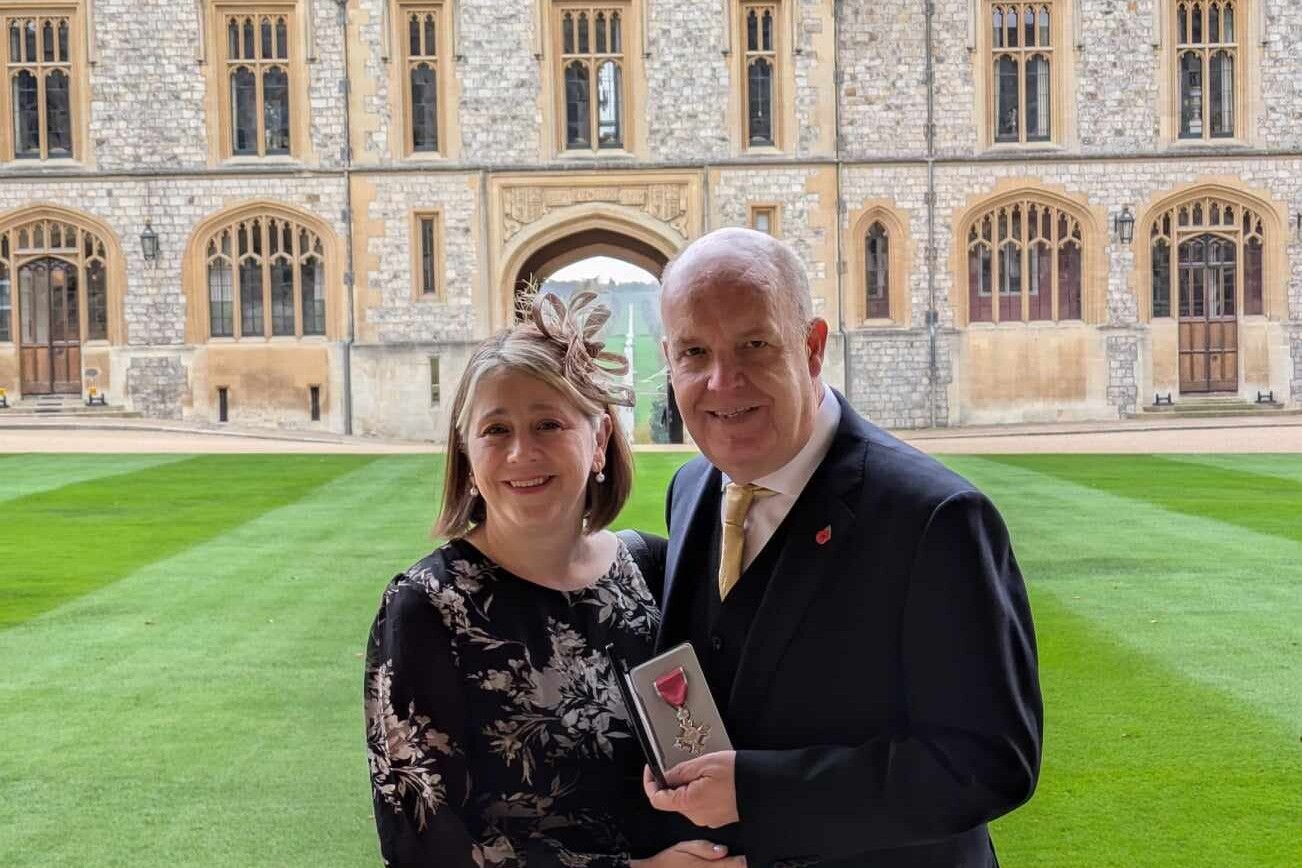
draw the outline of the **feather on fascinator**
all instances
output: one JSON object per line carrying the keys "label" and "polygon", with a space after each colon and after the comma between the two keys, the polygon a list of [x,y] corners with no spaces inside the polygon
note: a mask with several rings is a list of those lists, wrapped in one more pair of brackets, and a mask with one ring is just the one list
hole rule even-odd
{"label": "feather on fascinator", "polygon": [[565,348],[562,367],[566,379],[582,394],[598,403],[632,407],[635,403],[635,393],[631,387],[616,382],[615,378],[627,374],[630,368],[629,362],[623,355],[605,351],[603,342],[596,337],[612,314],[611,308],[597,302],[598,295],[590,290],[574,293],[567,304],[552,292],[540,292],[532,297],[528,313],[534,325],[543,336]]}

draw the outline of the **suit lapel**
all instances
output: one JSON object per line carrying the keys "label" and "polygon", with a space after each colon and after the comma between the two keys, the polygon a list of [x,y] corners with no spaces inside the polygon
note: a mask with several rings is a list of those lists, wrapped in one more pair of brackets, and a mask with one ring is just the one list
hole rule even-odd
{"label": "suit lapel", "polygon": [[787,518],[787,536],[748,636],[728,704],[728,718],[738,724],[757,719],[775,670],[804,616],[826,577],[844,567],[844,553],[854,535],[855,508],[864,480],[867,441],[857,429],[857,415],[843,403],[843,418],[829,452],[797,500]]}
{"label": "suit lapel", "polygon": [[664,651],[675,638],[686,634],[679,629],[685,602],[691,596],[694,585],[693,576],[679,574],[699,560],[689,555],[700,552],[707,545],[719,516],[703,514],[717,500],[710,493],[721,485],[721,473],[702,460],[694,477],[685,479],[674,499],[671,518],[670,539],[666,560],[666,572],[662,603],[662,617],[656,643],[657,651]]}

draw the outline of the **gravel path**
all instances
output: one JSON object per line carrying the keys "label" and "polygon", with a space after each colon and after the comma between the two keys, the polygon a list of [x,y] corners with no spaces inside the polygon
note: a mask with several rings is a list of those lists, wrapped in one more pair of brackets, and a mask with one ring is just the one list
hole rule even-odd
{"label": "gravel path", "polygon": [[[1119,422],[943,429],[898,432],[900,436],[925,451],[942,454],[1073,453],[1267,453],[1302,452],[1302,416],[1246,417],[1207,419],[1138,419]],[[134,420],[88,423],[5,420],[0,416],[0,453],[27,452],[156,453],[160,452],[378,454],[425,453],[437,450],[432,444],[324,434],[224,428]],[[638,447],[647,451],[671,451],[683,447]]]}

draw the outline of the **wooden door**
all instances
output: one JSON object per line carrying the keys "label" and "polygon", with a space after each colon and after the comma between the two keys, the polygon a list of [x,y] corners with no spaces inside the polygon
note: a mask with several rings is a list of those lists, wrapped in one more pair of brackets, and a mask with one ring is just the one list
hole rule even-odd
{"label": "wooden door", "polygon": [[81,394],[80,319],[77,266],[62,260],[47,258],[24,264],[18,272],[20,314],[21,374],[23,394],[47,394],[54,393]]}
{"label": "wooden door", "polygon": [[1239,386],[1236,302],[1237,272],[1236,244],[1224,238],[1204,235],[1181,244],[1179,252],[1179,325],[1180,393],[1201,393],[1237,390]]}

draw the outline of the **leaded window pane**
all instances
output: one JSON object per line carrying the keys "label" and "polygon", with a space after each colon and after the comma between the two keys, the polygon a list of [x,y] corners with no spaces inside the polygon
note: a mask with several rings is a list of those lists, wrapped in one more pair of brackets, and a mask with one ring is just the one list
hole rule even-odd
{"label": "leaded window pane", "polygon": [[[264,335],[263,316],[263,288],[261,263],[255,259],[247,259],[241,263],[239,276],[240,289],[241,335],[245,337]],[[255,232],[255,237],[261,233]]]}
{"label": "leaded window pane", "polygon": [[41,158],[40,136],[40,116],[38,79],[29,70],[22,70],[13,78],[12,91],[14,118],[14,148],[16,158]]}
{"label": "leaded window pane", "polygon": [[420,277],[422,294],[429,295],[435,294],[437,290],[435,263],[435,231],[434,218],[420,218],[420,252],[421,272]]}
{"label": "leaded window pane", "polygon": [[597,89],[598,135],[598,146],[602,148],[622,148],[622,72],[618,64],[611,60],[601,65],[598,74]]}
{"label": "leaded window pane", "polygon": [[578,52],[585,54],[590,51],[589,28],[589,21],[587,13],[580,13],[578,17],[577,27],[578,39]]}
{"label": "leaded window pane", "polygon": [[274,336],[293,336],[295,332],[294,291],[293,281],[294,273],[293,264],[286,258],[274,261],[270,267],[272,332]]}
{"label": "leaded window pane", "polygon": [[8,265],[0,260],[0,341],[7,342],[12,341],[11,327],[12,309],[11,286],[11,279]]}
{"label": "leaded window pane", "polygon": [[425,15],[423,26],[424,32],[424,54],[428,56],[433,56],[437,54],[436,43],[435,21],[433,15]]}
{"label": "leaded window pane", "polygon": [[436,73],[428,64],[422,64],[411,70],[412,108],[412,149],[419,152],[434,152],[438,151]]}
{"label": "leaded window pane", "polygon": [[52,21],[46,20],[41,27],[42,43],[42,58],[44,62],[51,63],[55,62],[55,43],[54,26]]}
{"label": "leaded window pane", "polygon": [[752,9],[747,13],[747,51],[759,51],[759,34],[758,15],[757,11]]}
{"label": "leaded window pane", "polygon": [[1186,52],[1180,56],[1180,98],[1181,120],[1180,137],[1203,137],[1203,76],[1202,61],[1200,55],[1194,52]]}
{"label": "leaded window pane", "polygon": [[1016,60],[1009,56],[1002,56],[995,61],[995,89],[996,133],[995,138],[997,142],[1015,142],[1019,140],[1018,95],[1018,72]]}
{"label": "leaded window pane", "polygon": [[271,20],[267,18],[263,18],[260,23],[260,37],[261,48],[260,55],[262,59],[268,60],[273,58],[274,44],[272,34],[272,24]]}
{"label": "leaded window pane", "polygon": [[889,237],[881,223],[874,223],[865,239],[865,255],[866,271],[865,278],[867,294],[867,316],[873,319],[884,319],[890,317],[889,277]]}
{"label": "leaded window pane", "polygon": [[411,15],[409,19],[409,56],[418,56],[422,54],[421,39],[421,25],[419,17],[415,15]]}
{"label": "leaded window pane", "polygon": [[243,59],[254,59],[255,55],[255,48],[254,27],[252,19],[245,19],[243,26]]}
{"label": "leaded window pane", "polygon": [[290,119],[288,77],[284,69],[275,66],[265,71],[263,85],[265,144],[265,154],[288,154],[290,149],[289,123]]}
{"label": "leaded window pane", "polygon": [[774,145],[772,108],[773,96],[773,65],[761,57],[750,64],[748,72],[748,141],[750,146],[770,146]]}
{"label": "leaded window pane", "polygon": [[1081,248],[1072,242],[1061,246],[1058,253],[1059,320],[1078,320],[1082,318],[1081,275]]}
{"label": "leaded window pane", "polygon": [[1232,5],[1228,5],[1224,7],[1222,20],[1223,40],[1226,43],[1234,43],[1236,39],[1235,32],[1235,13]]}
{"label": "leaded window pane", "polygon": [[992,276],[992,258],[990,248],[983,244],[979,244],[972,247],[969,252],[969,319],[974,322],[983,321],[991,321],[993,317],[991,302]]}
{"label": "leaded window pane", "polygon": [[48,157],[72,157],[72,138],[69,81],[67,74],[60,70],[56,70],[47,75],[45,92],[46,100],[46,131],[47,153]]}
{"label": "leaded window pane", "polygon": [[1053,261],[1052,249],[1046,244],[1038,243],[1030,246],[1028,252],[1029,259],[1028,272],[1029,318],[1033,321],[1046,321],[1052,319]]}
{"label": "leaded window pane", "polygon": [[618,54],[622,53],[622,19],[619,12],[616,12],[611,15],[610,28],[611,37],[610,39],[611,45],[610,49],[612,53]]}
{"label": "leaded window pane", "polygon": [[1264,312],[1263,249],[1262,240],[1253,237],[1245,243],[1244,284],[1244,315],[1259,315]]}
{"label": "leaded window pane", "polygon": [[587,65],[582,62],[575,61],[566,66],[565,77],[566,111],[566,148],[582,149],[591,147],[590,137],[589,96],[590,91]]}
{"label": "leaded window pane", "polygon": [[1156,239],[1153,244],[1151,253],[1152,293],[1152,317],[1169,317],[1171,313],[1171,284],[1170,247],[1164,239]]}
{"label": "leaded window pane", "polygon": [[303,335],[325,335],[325,288],[323,272],[323,262],[318,258],[313,257],[304,261],[300,267],[300,286],[302,302]]}
{"label": "leaded window pane", "polygon": [[1048,59],[1042,56],[1035,56],[1028,61],[1026,75],[1026,134],[1028,141],[1043,141],[1049,139],[1050,121],[1050,79]]}
{"label": "leaded window pane", "polygon": [[107,301],[106,272],[103,262],[94,260],[86,265],[87,287],[87,316],[89,340],[107,340]]}
{"label": "leaded window pane", "polygon": [[231,266],[224,258],[209,263],[208,270],[209,310],[210,332],[212,337],[233,337],[233,290]]}
{"label": "leaded window pane", "polygon": [[765,10],[762,15],[761,20],[761,51],[770,52],[774,50],[773,27],[773,16],[771,11]]}
{"label": "leaded window pane", "polygon": [[257,133],[257,85],[253,72],[246,67],[239,67],[231,76],[231,92],[232,150],[235,155],[253,155],[258,153]]}
{"label": "leaded window pane", "polygon": [[287,23],[284,18],[278,18],[276,24],[276,58],[281,59],[288,59],[288,42]]}
{"label": "leaded window pane", "polygon": [[228,59],[239,59],[240,55],[240,35],[239,26],[236,20],[232,19],[227,24]]}
{"label": "leaded window pane", "polygon": [[1234,135],[1234,58],[1227,52],[1219,52],[1211,57],[1209,83],[1210,87],[1211,135],[1215,137],[1229,137]]}

